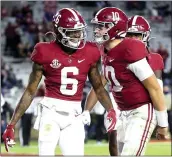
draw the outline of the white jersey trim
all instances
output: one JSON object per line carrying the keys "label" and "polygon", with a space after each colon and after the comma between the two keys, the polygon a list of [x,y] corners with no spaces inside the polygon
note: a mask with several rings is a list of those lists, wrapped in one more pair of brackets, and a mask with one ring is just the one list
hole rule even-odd
{"label": "white jersey trim", "polygon": [[73,15],[74,16],[76,21],[79,21],[79,19],[77,15],[73,10],[69,8],[64,8],[70,11]]}
{"label": "white jersey trim", "polygon": [[151,68],[146,59],[147,58],[144,58],[140,60],[133,63],[129,64],[127,68],[133,72],[140,81],[143,81],[154,74],[154,73]]}

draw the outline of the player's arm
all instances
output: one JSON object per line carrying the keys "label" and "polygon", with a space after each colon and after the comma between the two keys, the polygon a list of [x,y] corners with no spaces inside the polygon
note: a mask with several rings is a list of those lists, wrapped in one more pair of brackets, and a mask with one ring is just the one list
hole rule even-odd
{"label": "player's arm", "polygon": [[[111,100],[108,93],[105,89],[102,82],[101,77],[98,70],[97,64],[96,63],[92,65],[89,71],[88,76],[94,90],[94,92],[92,89],[92,95],[88,96],[90,97],[88,101],[87,99],[87,103],[90,103],[93,104],[89,106],[93,107],[95,105],[96,101],[95,97],[97,97],[97,98],[107,111],[110,109],[114,108],[113,107]],[[103,79],[104,84],[107,82]],[[94,98],[93,99],[93,100],[90,99]]]}
{"label": "player's arm", "polygon": [[165,103],[163,92],[157,80],[157,79],[147,61],[146,58],[144,58],[140,60],[133,63],[129,64],[128,69],[130,69],[143,84],[145,88],[146,88],[149,93],[151,99],[153,103],[154,107],[155,108],[158,122],[158,125],[162,127],[166,127],[168,126],[167,113],[167,109]]}
{"label": "player's arm", "polygon": [[[87,97],[85,106],[84,110],[88,110],[91,111],[94,106],[97,102],[98,100],[95,92],[93,88],[92,87]],[[104,75],[102,73],[101,78],[101,80],[104,87],[107,83],[107,81]]]}
{"label": "player's arm", "polygon": [[7,125],[7,127],[3,135],[4,142],[6,151],[8,152],[8,147],[10,146],[11,148],[14,144],[15,146],[14,137],[14,127],[15,125],[24,113],[27,110],[31,103],[33,99],[38,86],[43,74],[43,67],[41,65],[34,63],[32,69],[32,73],[31,71],[27,87],[26,88],[17,106],[10,121],[9,125]]}
{"label": "player's arm", "polygon": [[163,85],[162,76],[162,70],[157,70],[155,71],[154,72],[154,73],[161,88],[162,89],[163,89]]}
{"label": "player's arm", "polygon": [[[107,91],[105,89],[102,83],[101,77],[98,70],[97,64],[96,63],[92,65],[89,71],[88,76],[91,83],[95,92],[92,96],[94,100],[92,102],[91,99],[91,95],[90,97],[90,101],[89,103],[87,99],[87,103],[88,103],[92,104],[88,107],[86,108],[89,110],[83,110],[85,111],[81,114],[83,121],[84,124],[88,124],[88,126],[91,122],[91,121],[90,117],[89,112],[93,106],[94,106],[96,101],[95,97],[97,97],[97,98],[99,101],[104,107],[108,112],[107,113],[105,120],[105,127],[107,131],[107,132],[111,132],[114,128],[116,123],[116,113],[114,109],[110,98]],[[105,81],[104,83],[107,81],[103,80]]]}
{"label": "player's arm", "polygon": [[163,80],[162,79],[162,70],[157,70],[155,71],[154,72],[154,73],[157,79]]}
{"label": "player's arm", "polygon": [[[158,122],[158,127],[156,133],[156,135],[157,139],[161,140],[168,139],[168,134],[167,136],[168,130],[168,120],[167,111],[164,98],[163,91],[163,84],[162,79],[158,76],[160,76],[159,70],[154,72],[157,79],[153,76],[143,81],[144,86],[146,87],[149,92],[151,98],[153,103],[158,105],[154,105],[157,118]],[[159,82],[159,87],[158,87],[157,83],[158,84]],[[157,80],[157,82],[154,81]],[[161,98],[162,96],[162,100]],[[158,103],[160,104],[157,104]]]}
{"label": "player's arm", "polygon": [[24,113],[27,110],[31,103],[33,99],[38,86],[43,74],[43,67],[41,65],[34,63],[32,67],[32,72],[30,74],[28,84],[18,104],[14,112],[10,122],[11,125],[15,125]]}

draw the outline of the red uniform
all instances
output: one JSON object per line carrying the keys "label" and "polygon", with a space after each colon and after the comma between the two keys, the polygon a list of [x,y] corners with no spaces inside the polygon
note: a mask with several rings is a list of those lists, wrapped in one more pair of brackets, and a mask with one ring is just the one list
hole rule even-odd
{"label": "red uniform", "polygon": [[[133,39],[127,38],[120,43],[115,47],[109,51],[106,58],[104,62],[104,71],[106,78],[110,81],[112,85],[113,93],[115,100],[121,110],[130,110],[141,106],[144,104],[151,103],[151,100],[149,95],[147,91],[144,87],[143,85],[137,77],[127,68],[129,64],[135,62],[144,58],[147,57],[148,53],[144,45],[141,41]],[[132,45],[134,45],[137,44],[137,47]]]}
{"label": "red uniform", "polygon": [[[112,88],[113,95],[118,106],[121,112],[116,125],[118,145],[119,151],[120,156],[127,155],[143,155],[145,151],[145,146],[149,140],[154,129],[156,125],[156,118],[153,106],[148,92],[145,88],[141,81],[142,81],[152,75],[153,73],[152,69],[154,70],[158,70],[162,68],[157,63],[159,62],[157,56],[154,56],[148,53],[144,43],[136,39],[126,38],[115,47],[108,52],[106,57],[104,57],[104,74],[111,84]],[[148,60],[149,64],[145,64],[147,63],[146,59]],[[139,66],[144,67],[139,69]],[[152,70],[149,65],[151,64]]]}
{"label": "red uniform", "polygon": [[100,53],[96,45],[90,42],[87,42],[84,48],[76,50],[76,52],[71,55],[66,54],[61,48],[61,47],[54,42],[46,42],[42,43],[39,43],[35,46],[34,51],[31,56],[31,60],[34,62],[42,65],[44,69],[45,83],[46,88],[45,95],[47,97],[56,98],[64,100],[73,101],[81,101],[83,89],[87,76],[87,75],[92,64],[96,63],[99,59],[100,57]]}

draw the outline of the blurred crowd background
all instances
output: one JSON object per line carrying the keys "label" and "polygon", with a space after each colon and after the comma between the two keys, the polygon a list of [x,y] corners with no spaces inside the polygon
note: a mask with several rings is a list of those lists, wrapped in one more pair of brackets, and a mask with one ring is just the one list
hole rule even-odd
{"label": "blurred crowd background", "polygon": [[[171,55],[172,45],[171,47],[172,27],[172,9],[171,2],[165,1],[160,2],[136,1],[125,1],[121,2],[117,1],[86,1],[88,2],[80,1],[77,2],[69,1],[6,1],[1,1],[1,93],[4,99],[4,103],[1,102],[1,132],[2,134],[10,118],[17,103],[27,84],[29,74],[31,70],[31,64],[30,56],[34,46],[37,42],[46,41],[45,33],[52,30],[52,16],[60,9],[66,7],[72,7],[79,11],[85,19],[88,25],[88,40],[92,40],[92,25],[89,23],[96,11],[104,7],[111,6],[117,7],[123,10],[129,17],[137,14],[145,17],[150,23],[152,29],[151,36],[153,37],[150,42],[150,49],[152,53],[159,53],[163,58],[165,66],[163,73],[164,92],[169,113],[172,109],[171,102],[171,88],[172,82]],[[16,137],[20,139],[21,145],[25,146],[29,145],[30,138],[34,139],[36,137],[30,133],[32,127],[37,114],[36,105],[37,103],[44,94],[44,85],[42,81],[35,99],[30,108],[26,112],[17,126],[18,131]],[[105,132],[103,121],[104,108],[98,103],[92,112],[92,125],[86,128],[87,139],[96,139],[99,145],[103,139],[107,139]],[[88,80],[85,85],[83,96],[82,106],[84,105],[87,94],[91,87],[91,86]]]}

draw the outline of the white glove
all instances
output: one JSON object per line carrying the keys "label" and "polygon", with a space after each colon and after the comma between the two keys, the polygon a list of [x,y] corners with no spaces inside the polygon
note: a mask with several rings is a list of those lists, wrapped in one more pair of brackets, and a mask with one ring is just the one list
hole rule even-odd
{"label": "white glove", "polygon": [[80,115],[80,119],[81,118],[84,125],[90,125],[91,121],[91,119],[90,114],[88,110],[86,110]]}

